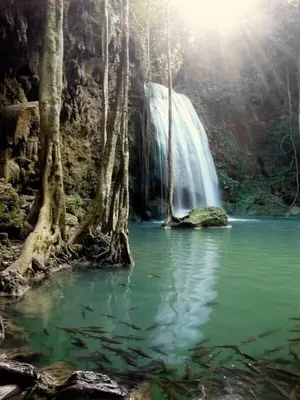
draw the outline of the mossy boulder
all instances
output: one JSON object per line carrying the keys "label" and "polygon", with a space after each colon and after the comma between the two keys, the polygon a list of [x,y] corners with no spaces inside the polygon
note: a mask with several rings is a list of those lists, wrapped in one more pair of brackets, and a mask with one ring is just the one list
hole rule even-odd
{"label": "mossy boulder", "polygon": [[187,216],[173,221],[167,226],[173,228],[193,228],[216,227],[221,227],[228,226],[228,217],[226,211],[221,207],[203,207],[192,210]]}
{"label": "mossy boulder", "polygon": [[0,182],[0,231],[8,233],[10,236],[15,237],[19,235],[21,228],[23,220],[22,215],[20,211],[20,206],[19,197],[12,185],[1,179]]}

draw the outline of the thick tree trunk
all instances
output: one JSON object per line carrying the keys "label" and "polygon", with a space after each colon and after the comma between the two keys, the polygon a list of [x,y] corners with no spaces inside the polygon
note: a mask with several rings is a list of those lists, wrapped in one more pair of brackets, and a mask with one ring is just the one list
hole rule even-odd
{"label": "thick tree trunk", "polygon": [[123,10],[124,14],[123,39],[123,49],[124,53],[123,62],[123,98],[122,111],[121,134],[121,164],[120,168],[121,172],[121,176],[119,196],[117,215],[118,215],[116,226],[112,234],[110,246],[110,259],[114,264],[133,265],[133,261],[129,246],[128,233],[129,198],[129,155],[128,132],[128,101],[129,79],[129,0],[124,0]]}
{"label": "thick tree trunk", "polygon": [[108,37],[108,0],[103,0],[103,19],[104,31],[102,37],[102,43],[103,65],[103,75],[102,94],[103,98],[102,119],[102,148],[103,154],[105,149],[107,137],[107,130],[108,108],[108,78],[109,60]]}
{"label": "thick tree trunk", "polygon": [[[104,147],[101,152],[102,154],[95,200],[94,201],[84,218],[76,233],[69,243],[70,245],[83,242],[89,231],[98,232],[102,235],[110,236],[110,246],[97,259],[98,264],[121,266],[127,266],[133,264],[128,241],[128,229],[127,225],[129,209],[129,185],[128,180],[129,160],[128,137],[128,97],[129,75],[129,7],[128,1],[124,0],[123,37],[122,55],[120,65],[118,70],[114,105],[109,123],[105,122],[107,126],[107,134]],[[112,182],[113,172],[115,164],[117,144],[120,143],[120,164],[114,183]],[[108,108],[108,91],[104,86],[103,98],[104,106],[103,119],[107,118],[106,106]],[[103,43],[107,43],[108,39],[107,23],[104,22]],[[108,59],[103,61],[103,65],[108,66]],[[107,74],[107,69],[105,66],[102,73]],[[108,56],[108,52],[103,52],[104,57]],[[108,14],[104,14],[105,21]],[[107,79],[103,77],[103,83]],[[102,137],[101,142],[104,143]]]}
{"label": "thick tree trunk", "polygon": [[168,76],[168,92],[169,96],[168,99],[169,103],[168,112],[168,183],[167,206],[167,219],[166,224],[172,221],[173,217],[173,194],[174,190],[173,169],[173,157],[172,134],[172,80],[171,57],[171,27],[170,4],[170,0],[169,0],[168,4],[167,15],[167,42],[168,40],[167,48]]}
{"label": "thick tree trunk", "polygon": [[44,265],[51,253],[59,248],[64,235],[65,209],[62,167],[60,149],[60,118],[62,82],[63,48],[63,0],[48,0],[43,53],[41,62],[40,77],[40,121],[41,141],[40,164],[41,177],[40,184],[40,191],[37,195],[33,214],[38,215],[36,224],[33,230],[26,239],[19,258],[0,275],[0,291],[10,294],[17,290],[16,285],[26,284],[29,276],[28,269],[32,273],[39,269],[45,270]]}

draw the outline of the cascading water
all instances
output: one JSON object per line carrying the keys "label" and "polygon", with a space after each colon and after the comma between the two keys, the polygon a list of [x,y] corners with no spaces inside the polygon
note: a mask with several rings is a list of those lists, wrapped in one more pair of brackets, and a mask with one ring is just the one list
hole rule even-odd
{"label": "cascading water", "polygon": [[[175,216],[183,216],[188,211],[197,207],[208,206],[218,206],[221,204],[217,174],[211,154],[207,137],[205,130],[190,100],[184,95],[173,92],[173,119],[172,123],[173,135],[173,143],[174,197],[173,202]],[[161,196],[165,201],[168,176],[168,167],[167,163],[168,153],[168,89],[164,86],[153,83],[148,83],[144,86],[151,123],[154,131],[156,143],[154,153],[155,158],[153,174],[156,180],[161,182]]]}

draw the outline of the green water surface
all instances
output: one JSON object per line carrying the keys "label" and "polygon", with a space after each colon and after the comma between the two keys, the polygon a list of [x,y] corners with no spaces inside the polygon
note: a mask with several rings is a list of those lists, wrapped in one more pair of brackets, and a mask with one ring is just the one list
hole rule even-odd
{"label": "green water surface", "polygon": [[[296,324],[288,318],[300,315],[300,263],[299,254],[300,220],[264,220],[233,220],[233,229],[183,230],[163,230],[158,223],[131,224],[130,229],[131,248],[135,261],[135,267],[129,270],[105,270],[75,273],[56,278],[29,292],[22,302],[11,305],[11,311],[29,332],[33,347],[45,353],[44,364],[61,360],[72,361],[78,367],[93,368],[93,364],[76,358],[100,349],[113,359],[120,369],[128,368],[124,360],[112,356],[109,351],[101,348],[103,343],[99,340],[85,339],[88,349],[72,348],[70,335],[55,327],[103,326],[108,332],[105,336],[113,339],[116,335],[137,335],[144,339],[139,341],[123,339],[120,347],[128,350],[128,346],[141,348],[155,359],[162,359],[169,364],[182,365],[189,360],[189,349],[204,337],[210,337],[212,344],[237,344],[244,338],[278,327],[282,330],[244,347],[255,354],[284,342],[290,335],[287,330]],[[158,346],[169,355],[163,357],[148,346]],[[135,330],[119,322],[132,323],[142,330]],[[167,323],[152,330],[145,329],[155,323]],[[81,304],[90,307],[94,310],[82,312]],[[110,314],[116,318],[105,317],[101,314]],[[43,332],[44,327],[48,330],[49,336]]]}

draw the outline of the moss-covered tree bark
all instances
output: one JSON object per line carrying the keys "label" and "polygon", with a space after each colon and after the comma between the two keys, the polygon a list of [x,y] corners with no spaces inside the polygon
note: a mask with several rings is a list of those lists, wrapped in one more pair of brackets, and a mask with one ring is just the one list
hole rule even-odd
{"label": "moss-covered tree bark", "polygon": [[41,140],[40,163],[40,189],[37,195],[30,217],[30,221],[33,225],[33,230],[26,239],[19,258],[0,275],[0,292],[7,294],[21,294],[23,286],[27,285],[29,279],[39,270],[46,271],[45,264],[50,254],[60,248],[64,236],[65,214],[65,209],[62,166],[60,148],[60,122],[63,55],[63,0],[47,0],[46,20],[43,51],[40,70],[40,130]]}
{"label": "moss-covered tree bark", "polygon": [[[101,141],[102,145],[98,181],[95,199],[83,219],[77,231],[69,242],[71,246],[75,243],[82,243],[89,232],[100,235],[104,235],[109,238],[109,245],[97,259],[97,263],[106,265],[127,266],[133,264],[129,247],[127,222],[128,218],[129,202],[128,176],[129,162],[128,135],[128,97],[129,75],[129,1],[124,0],[123,14],[123,41],[121,59],[118,70],[114,101],[109,120],[108,119],[108,43],[108,2],[104,0],[103,5],[103,15],[104,19],[103,28],[103,91],[103,117],[101,135]],[[117,146],[120,152],[118,172],[113,183],[113,172],[115,167]]]}

